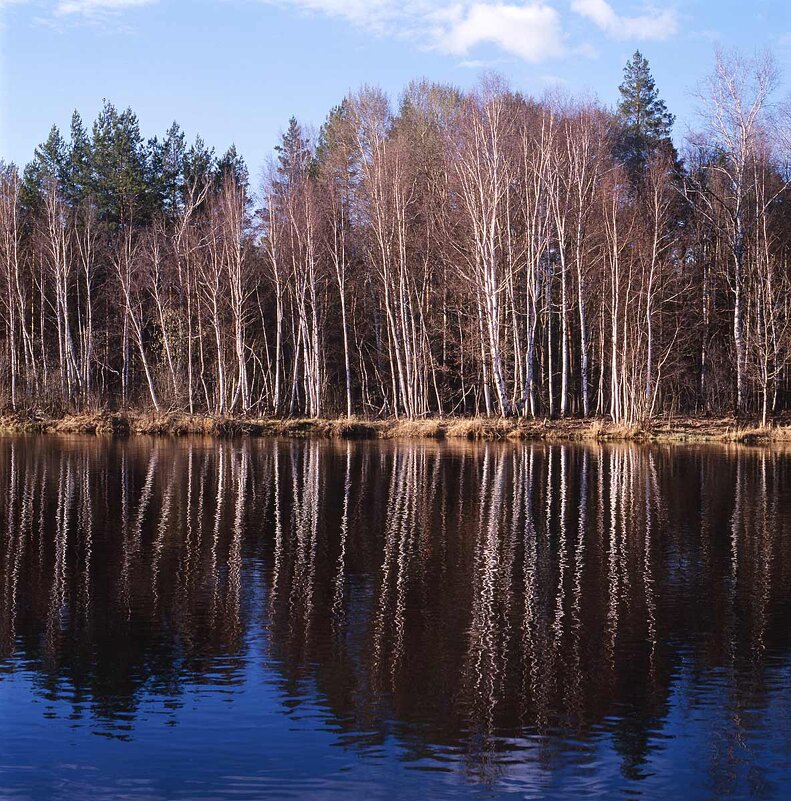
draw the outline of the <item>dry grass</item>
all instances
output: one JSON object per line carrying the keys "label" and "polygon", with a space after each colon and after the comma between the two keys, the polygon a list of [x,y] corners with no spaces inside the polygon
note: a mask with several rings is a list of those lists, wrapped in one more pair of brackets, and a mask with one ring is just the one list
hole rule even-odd
{"label": "dry grass", "polygon": [[46,420],[32,415],[25,415],[14,413],[11,413],[0,416],[0,433],[4,434],[25,433],[38,433],[45,430]]}
{"label": "dry grass", "polygon": [[375,436],[373,425],[367,422],[353,418],[325,419],[302,418],[292,419],[264,419],[249,421],[247,433],[258,435],[297,438],[311,437],[332,438],[362,438]]}
{"label": "dry grass", "polygon": [[756,444],[791,443],[791,418],[768,426],[752,425],[730,418],[690,418],[658,419],[643,427],[618,425],[602,419],[567,418],[558,420],[486,418],[482,417],[408,420],[369,420],[358,418],[314,419],[233,418],[175,413],[155,414],[138,412],[120,413],[102,410],[53,418],[38,412],[0,414],[0,434],[23,433],[43,433],[124,436],[132,434],[155,436],[180,436],[191,435],[229,437],[245,435],[293,438],[362,439],[388,438],[471,440],[578,441],[633,441],[702,443],[707,442]]}
{"label": "dry grass", "polygon": [[447,426],[446,433],[447,438],[461,438],[471,440],[498,440],[505,439],[515,431],[519,425],[518,420],[499,418],[489,418],[475,417],[473,418],[460,418],[450,421]]}
{"label": "dry grass", "polygon": [[402,438],[443,439],[446,434],[446,428],[442,421],[437,419],[422,419],[418,420],[403,420],[393,421],[380,428],[379,436],[387,438]]}
{"label": "dry grass", "polygon": [[762,425],[753,427],[737,428],[728,432],[725,437],[726,441],[748,444],[777,443],[791,442],[791,426],[785,426]]}
{"label": "dry grass", "polygon": [[649,435],[643,429],[636,425],[616,424],[603,425],[596,439],[607,441],[609,440],[616,441],[631,441],[648,439]]}
{"label": "dry grass", "polygon": [[71,415],[49,422],[46,429],[56,433],[73,434],[120,435],[128,434],[130,429],[128,419],[121,415],[102,412]]}

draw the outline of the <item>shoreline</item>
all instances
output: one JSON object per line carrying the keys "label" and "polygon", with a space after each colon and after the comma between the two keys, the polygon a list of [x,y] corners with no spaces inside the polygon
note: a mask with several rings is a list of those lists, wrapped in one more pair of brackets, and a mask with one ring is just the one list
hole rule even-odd
{"label": "shoreline", "polygon": [[491,441],[546,441],[561,442],[578,441],[776,444],[791,441],[791,421],[776,422],[765,427],[753,422],[726,417],[720,418],[686,417],[656,419],[643,426],[628,426],[597,418],[529,419],[501,418],[433,418],[418,420],[343,418],[328,419],[215,417],[209,415],[163,414],[100,411],[52,417],[39,413],[10,413],[0,415],[0,434],[73,434],[122,437],[139,435],[176,437],[191,435],[222,437],[237,436],[342,439],[445,439]]}

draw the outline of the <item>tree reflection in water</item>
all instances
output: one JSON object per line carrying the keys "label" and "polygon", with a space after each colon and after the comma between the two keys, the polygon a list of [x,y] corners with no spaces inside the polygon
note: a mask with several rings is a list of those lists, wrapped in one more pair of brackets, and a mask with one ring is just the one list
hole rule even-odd
{"label": "tree reflection in water", "polygon": [[778,717],[787,722],[791,599],[791,461],[786,453],[769,450],[641,447],[288,441],[21,439],[0,441],[0,685],[17,671],[30,675],[38,697],[67,704],[71,715],[98,733],[134,741],[142,705],[158,698],[175,723],[186,695],[197,686],[217,691],[251,685],[251,664],[276,685],[281,712],[299,718],[301,709],[361,759],[374,759],[395,740],[403,763],[459,771],[472,783],[498,789],[535,771],[560,787],[567,771],[596,775],[603,748],[615,755],[621,782],[650,779],[680,726],[706,709],[708,734],[696,761],[701,783],[717,797],[751,791],[771,795],[789,774],[788,735],[766,731]]}

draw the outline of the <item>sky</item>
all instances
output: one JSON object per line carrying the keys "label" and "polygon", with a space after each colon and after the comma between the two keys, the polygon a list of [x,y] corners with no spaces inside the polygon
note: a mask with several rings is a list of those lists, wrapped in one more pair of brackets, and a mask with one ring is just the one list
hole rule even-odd
{"label": "sky", "polygon": [[770,48],[783,74],[781,93],[791,91],[791,7],[788,0],[667,0],[654,5],[632,0],[0,0],[0,159],[24,165],[55,123],[65,132],[75,107],[89,125],[107,98],[120,108],[133,107],[146,137],[162,134],[175,119],[192,139],[198,134],[221,153],[233,142],[245,158],[254,177],[261,172],[291,115],[315,129],[346,93],[368,83],[382,87],[395,99],[410,80],[424,77],[465,89],[473,87],[487,71],[498,71],[514,89],[538,96],[557,87],[576,95],[594,96],[607,105],[616,104],[624,63],[638,47],[649,60],[660,93],[677,119],[675,137],[679,142],[696,123],[696,89],[711,70],[716,47],[736,48],[747,54]]}

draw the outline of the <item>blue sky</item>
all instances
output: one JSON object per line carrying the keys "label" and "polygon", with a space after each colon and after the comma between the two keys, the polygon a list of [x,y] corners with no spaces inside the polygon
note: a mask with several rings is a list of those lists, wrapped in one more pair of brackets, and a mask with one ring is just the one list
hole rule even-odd
{"label": "blue sky", "polygon": [[318,126],[326,113],[348,91],[366,83],[380,85],[395,98],[408,80],[423,76],[465,88],[474,85],[484,70],[497,70],[516,88],[538,96],[557,83],[576,93],[594,94],[607,104],[615,103],[623,65],[637,46],[648,56],[661,94],[677,117],[676,136],[680,139],[695,119],[694,89],[711,68],[715,46],[736,47],[748,53],[770,47],[783,71],[783,92],[791,88],[791,9],[785,0],[672,0],[654,5],[623,0],[0,0],[0,158],[24,164],[54,122],[65,129],[75,107],[89,123],[96,115],[104,98],[137,111],[144,135],[161,134],[175,118],[191,138],[197,133],[220,151],[235,142],[256,177],[292,113],[308,125]]}

